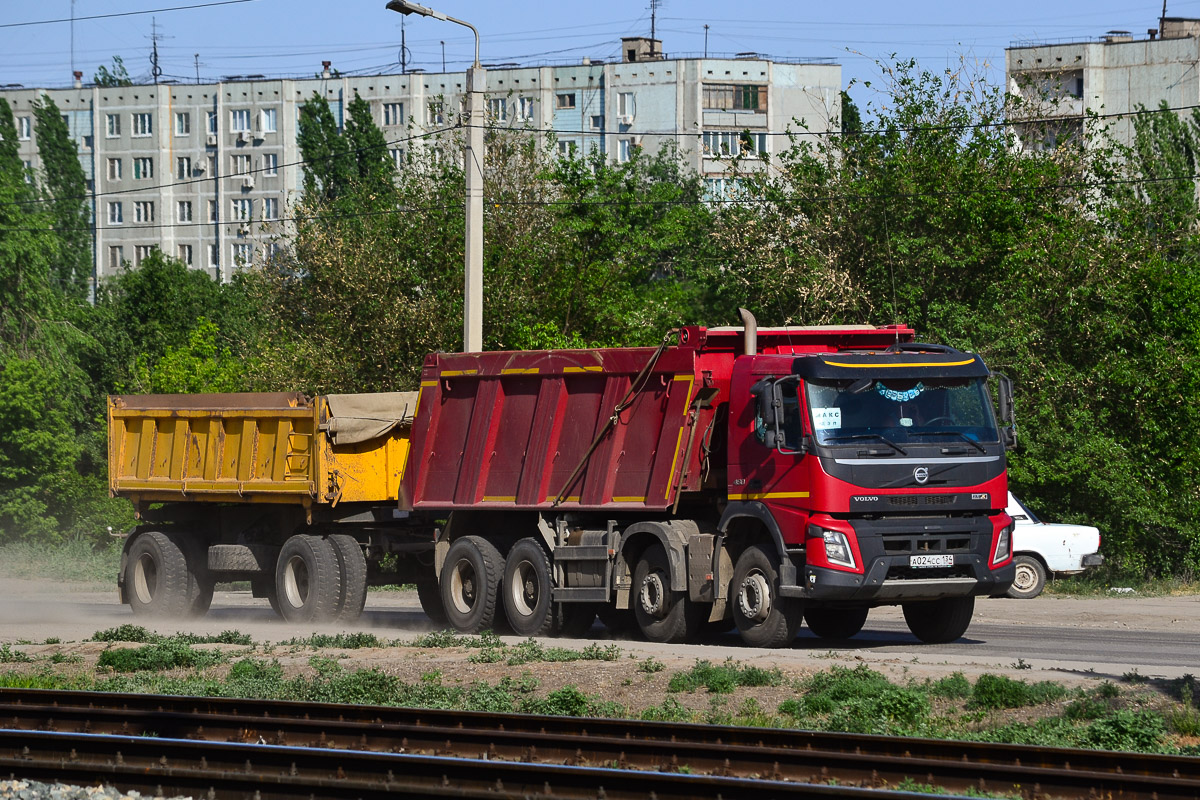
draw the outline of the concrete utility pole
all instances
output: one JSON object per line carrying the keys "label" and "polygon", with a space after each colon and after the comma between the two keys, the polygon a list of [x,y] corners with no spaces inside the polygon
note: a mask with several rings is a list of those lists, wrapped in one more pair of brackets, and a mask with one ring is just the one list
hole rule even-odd
{"label": "concrete utility pole", "polygon": [[467,129],[467,141],[464,150],[464,166],[466,187],[465,270],[464,289],[464,352],[482,352],[482,338],[483,264],[483,171],[485,156],[484,132],[485,122],[484,102],[486,87],[486,73],[479,61],[479,34],[475,27],[466,22],[406,0],[390,0],[385,7],[405,15],[416,14],[462,25],[469,28],[475,36],[475,56],[473,65],[467,70],[467,106],[465,122]]}

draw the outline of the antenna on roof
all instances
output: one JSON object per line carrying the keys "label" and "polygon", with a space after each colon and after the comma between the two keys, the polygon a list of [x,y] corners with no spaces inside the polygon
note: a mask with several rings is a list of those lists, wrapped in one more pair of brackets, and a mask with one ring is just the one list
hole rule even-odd
{"label": "antenna on roof", "polygon": [[152,16],[152,35],[149,37],[152,41],[151,66],[151,73],[154,83],[158,83],[163,73],[159,62],[158,43],[161,39],[171,38],[159,33],[156,22],[156,18]]}
{"label": "antenna on roof", "polygon": [[650,0],[651,18],[651,26],[650,37],[652,40],[656,39],[656,14],[657,10],[665,0]]}

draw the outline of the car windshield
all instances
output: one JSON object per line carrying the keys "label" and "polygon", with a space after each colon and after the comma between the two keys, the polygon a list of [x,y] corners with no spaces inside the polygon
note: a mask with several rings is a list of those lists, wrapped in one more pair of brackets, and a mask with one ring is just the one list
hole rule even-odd
{"label": "car windshield", "polygon": [[812,427],[818,444],[859,443],[868,436],[894,443],[948,443],[957,440],[980,449],[980,443],[998,443],[999,436],[988,393],[982,377],[952,380],[807,380],[805,384]]}

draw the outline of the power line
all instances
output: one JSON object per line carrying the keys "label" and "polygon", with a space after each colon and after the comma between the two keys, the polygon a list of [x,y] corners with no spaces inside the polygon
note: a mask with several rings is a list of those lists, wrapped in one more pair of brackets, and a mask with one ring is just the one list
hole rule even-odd
{"label": "power line", "polygon": [[215,0],[211,2],[139,11],[119,12],[86,16],[82,16],[54,19],[0,24],[0,29],[41,25],[123,17],[211,7],[253,2],[258,0]]}

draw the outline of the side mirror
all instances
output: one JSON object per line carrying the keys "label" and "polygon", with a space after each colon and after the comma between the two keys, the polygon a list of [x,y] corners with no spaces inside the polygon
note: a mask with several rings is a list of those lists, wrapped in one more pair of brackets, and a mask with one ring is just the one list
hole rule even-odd
{"label": "side mirror", "polygon": [[776,448],[778,441],[778,425],[777,420],[775,383],[772,379],[764,378],[753,385],[750,392],[756,399],[755,435],[764,446],[772,449]]}
{"label": "side mirror", "polygon": [[1017,436],[1015,422],[1015,409],[1013,387],[1011,379],[1007,375],[998,374],[999,386],[998,385],[999,411],[1000,422],[1005,426],[1002,430],[1002,435],[1006,449],[1015,449],[1017,445]]}

